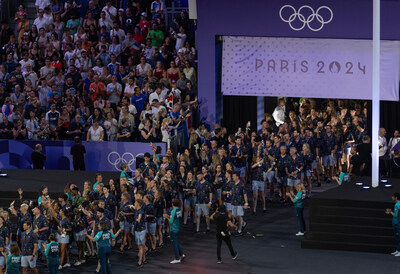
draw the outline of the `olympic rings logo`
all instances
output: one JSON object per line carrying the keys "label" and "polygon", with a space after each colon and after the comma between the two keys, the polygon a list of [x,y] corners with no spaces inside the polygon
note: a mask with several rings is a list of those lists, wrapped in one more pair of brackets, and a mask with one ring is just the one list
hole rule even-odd
{"label": "olympic rings logo", "polygon": [[[305,5],[300,7],[298,11],[291,5],[285,5],[280,8],[279,15],[282,20],[283,21],[289,24],[290,27],[295,31],[299,31],[303,29],[307,25],[308,28],[313,31],[320,31],[324,25],[330,23],[333,18],[333,11],[329,7],[325,6],[321,6],[315,11],[311,6]],[[282,13],[284,9],[291,9],[293,13],[287,19],[283,18]],[[321,10],[326,10],[330,13],[330,17],[326,21],[320,13]],[[315,18],[321,25],[320,27],[316,28],[313,27],[309,24],[314,21]],[[296,28],[292,24],[297,18],[302,24],[301,26]],[[311,11],[310,15],[303,15],[302,12],[305,8]]]}
{"label": "olympic rings logo", "polygon": [[132,165],[134,165],[136,161],[136,157],[140,157],[145,155],[142,153],[140,153],[135,156],[131,153],[129,152],[125,152],[125,153],[121,155],[117,152],[114,151],[109,153],[107,159],[109,163],[110,164],[115,167],[116,170],[120,171],[120,167],[119,169],[120,164],[124,163],[127,164],[129,170],[133,172]]}

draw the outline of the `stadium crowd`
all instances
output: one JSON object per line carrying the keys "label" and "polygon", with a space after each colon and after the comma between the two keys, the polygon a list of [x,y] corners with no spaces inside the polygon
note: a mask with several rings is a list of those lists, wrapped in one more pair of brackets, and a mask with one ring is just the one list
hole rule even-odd
{"label": "stadium crowd", "polygon": [[0,139],[60,140],[72,140],[76,136],[89,141],[164,141],[170,137],[171,132],[181,138],[184,126],[192,126],[191,120],[197,121],[197,104],[196,51],[194,47],[193,22],[189,20],[187,12],[183,11],[167,26],[164,20],[165,4],[159,0],[153,1],[100,1],[96,4],[92,1],[54,1],[36,0],[37,17],[32,24],[28,21],[24,6],[20,5],[15,15],[16,33],[9,27],[8,21],[2,22],[0,37],[1,41],[0,90],[1,119]]}

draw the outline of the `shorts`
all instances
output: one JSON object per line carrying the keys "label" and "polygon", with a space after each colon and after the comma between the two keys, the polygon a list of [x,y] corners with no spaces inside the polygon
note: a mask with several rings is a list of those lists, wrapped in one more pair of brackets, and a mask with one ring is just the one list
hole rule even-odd
{"label": "shorts", "polygon": [[146,225],[147,233],[150,234],[154,235],[156,231],[156,225],[158,225],[154,222],[155,223],[146,223]]}
{"label": "shorts", "polygon": [[285,176],[283,177],[277,177],[278,186],[284,187],[287,186],[287,177]]}
{"label": "shorts", "polygon": [[156,225],[159,226],[163,226],[164,225],[164,221],[163,217],[157,217],[156,220]]}
{"label": "shorts", "polygon": [[232,211],[232,204],[228,202],[224,202],[224,204],[226,208],[228,211]]}
{"label": "shorts", "polygon": [[317,164],[317,160],[313,160],[312,164],[312,168],[315,169],[317,169],[318,165]]}
{"label": "shorts", "polygon": [[3,256],[0,256],[0,266],[5,266],[5,261]]}
{"label": "shorts", "polygon": [[246,166],[242,167],[239,168],[239,167],[234,166],[234,171],[236,172],[240,172],[240,177],[242,178],[246,177]]}
{"label": "shorts", "polygon": [[327,156],[323,156],[322,162],[324,167],[329,166],[327,165],[331,166],[334,166],[335,162],[334,156],[330,155],[325,155]]}
{"label": "shorts", "polygon": [[146,230],[141,230],[143,231],[135,231],[135,236],[136,244],[139,245],[143,245],[144,243],[146,232]]}
{"label": "shorts", "polygon": [[58,243],[63,244],[69,244],[69,237],[68,233],[67,235],[64,236],[66,237],[61,237],[61,234],[58,233],[57,236]]}
{"label": "shorts", "polygon": [[24,267],[36,268],[36,264],[37,256],[34,257],[33,261],[30,261],[31,257],[31,255],[27,256],[22,256],[21,259],[21,266]]}
{"label": "shorts", "polygon": [[288,178],[287,181],[287,185],[291,187],[295,187],[296,186],[300,183],[300,179],[296,179]]}
{"label": "shorts", "polygon": [[311,175],[311,170],[305,170],[307,171],[303,172],[305,176],[310,177]]}
{"label": "shorts", "polygon": [[353,144],[349,143],[345,145],[344,152],[345,155],[351,155],[351,151],[352,145]]}
{"label": "shorts", "polygon": [[37,247],[37,251],[40,251],[43,255],[45,252],[44,244],[47,244],[47,241],[43,240],[38,240]]}
{"label": "shorts", "polygon": [[265,189],[265,185],[263,181],[259,181],[253,180],[252,183],[252,190],[255,191],[264,191]]}
{"label": "shorts", "polygon": [[264,181],[267,182],[268,180],[268,183],[273,183],[274,181],[275,176],[275,172],[273,171],[269,171],[271,172],[263,172]]}
{"label": "shorts", "polygon": [[119,223],[120,229],[122,229],[124,231],[130,231],[131,227],[131,223],[124,221],[120,221]]}
{"label": "shorts", "polygon": [[192,195],[193,196],[189,196],[184,199],[184,205],[195,206],[196,204],[196,197]]}
{"label": "shorts", "polygon": [[222,195],[222,188],[218,188],[220,189],[216,189],[214,193],[214,197],[217,199],[220,199]]}
{"label": "shorts", "polygon": [[209,209],[210,209],[207,204],[196,204],[196,214],[199,215],[208,216],[209,214]]}
{"label": "shorts", "polygon": [[244,216],[244,213],[243,206],[232,206],[232,216]]}
{"label": "shorts", "polygon": [[79,232],[74,232],[74,239],[75,241],[82,242],[86,241],[86,236],[84,234],[86,231],[86,229],[83,230]]}

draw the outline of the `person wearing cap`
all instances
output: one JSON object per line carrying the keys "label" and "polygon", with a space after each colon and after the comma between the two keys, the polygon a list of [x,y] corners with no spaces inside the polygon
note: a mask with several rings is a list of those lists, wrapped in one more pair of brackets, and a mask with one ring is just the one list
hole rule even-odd
{"label": "person wearing cap", "polygon": [[139,22],[139,27],[141,32],[144,37],[146,37],[150,28],[151,24],[147,19],[147,14],[148,13],[144,12],[142,13],[141,14],[141,18]]}
{"label": "person wearing cap", "polygon": [[234,251],[231,241],[229,227],[233,228],[236,230],[238,229],[236,225],[235,226],[229,217],[227,210],[225,205],[220,205],[218,209],[211,215],[210,219],[216,223],[216,227],[217,249],[217,263],[220,264],[222,263],[221,253],[221,249],[222,241],[226,243],[230,251],[232,259],[234,260],[238,257],[238,253]]}

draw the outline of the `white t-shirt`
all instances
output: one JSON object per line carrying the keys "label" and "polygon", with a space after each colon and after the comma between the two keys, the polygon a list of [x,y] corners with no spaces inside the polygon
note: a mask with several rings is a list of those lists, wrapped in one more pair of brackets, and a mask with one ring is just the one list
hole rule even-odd
{"label": "white t-shirt", "polygon": [[176,34],[181,37],[181,38],[178,37],[176,40],[176,50],[178,53],[179,49],[180,49],[184,47],[184,44],[186,40],[187,36],[188,35],[184,34],[178,33],[180,34]]}
{"label": "white t-shirt", "polygon": [[135,83],[133,86],[127,85],[126,86],[124,90],[124,96],[126,96],[130,98],[134,95],[136,86]]}
{"label": "white t-shirt", "polygon": [[34,21],[33,24],[36,25],[38,31],[42,28],[44,28],[46,30],[47,25],[49,24],[47,19],[44,17],[43,16],[41,20],[38,16]]}
{"label": "white t-shirt", "polygon": [[114,6],[110,6],[107,13],[107,7],[107,6],[106,6],[101,10],[105,12],[106,16],[106,18],[108,18],[112,20],[109,14],[109,13],[113,15],[113,16],[117,16],[117,10]]}
{"label": "white t-shirt", "polygon": [[48,6],[50,5],[50,1],[48,0],[36,0],[35,2],[35,6],[37,6],[40,8],[38,9],[43,9]]}
{"label": "white t-shirt", "polygon": [[161,103],[165,101],[166,93],[167,95],[168,90],[163,90],[160,94],[159,96],[155,91],[149,95],[149,103],[152,104],[153,100],[156,99]]}
{"label": "white t-shirt", "polygon": [[100,125],[97,130],[94,130],[93,126],[92,125],[89,129],[90,135],[90,141],[96,141],[96,142],[100,140],[101,134],[104,130]]}

